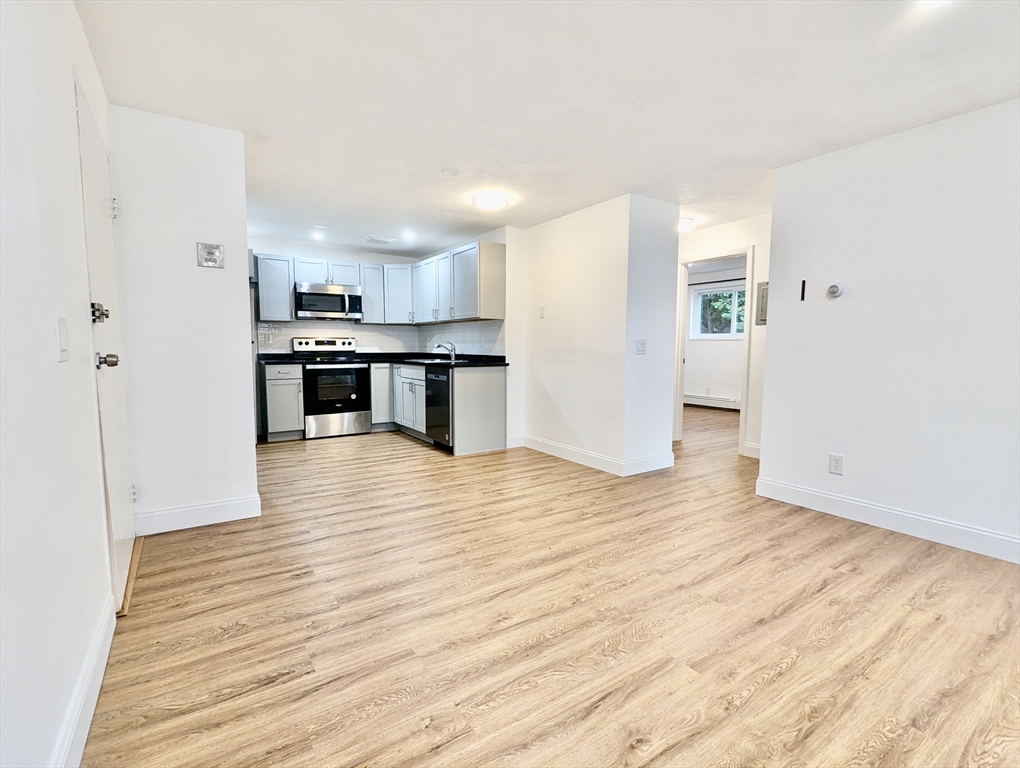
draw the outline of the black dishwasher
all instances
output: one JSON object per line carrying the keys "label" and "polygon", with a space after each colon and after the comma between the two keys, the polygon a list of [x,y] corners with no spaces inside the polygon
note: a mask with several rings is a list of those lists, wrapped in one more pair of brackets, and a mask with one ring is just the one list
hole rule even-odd
{"label": "black dishwasher", "polygon": [[452,449],[451,379],[452,375],[452,368],[436,366],[426,366],[425,399],[426,410],[425,417],[426,433],[435,443]]}

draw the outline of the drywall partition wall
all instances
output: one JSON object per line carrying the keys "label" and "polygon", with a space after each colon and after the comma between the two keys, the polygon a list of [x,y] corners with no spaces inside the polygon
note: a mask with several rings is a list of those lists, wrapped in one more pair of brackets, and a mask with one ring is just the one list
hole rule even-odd
{"label": "drywall partition wall", "polygon": [[525,386],[525,446],[622,475],[624,439],[625,351],[627,327],[627,263],[630,207],[629,196],[623,196],[526,229],[527,266],[526,273],[527,299]]}
{"label": "drywall partition wall", "polygon": [[[1020,330],[1020,306],[1016,291],[1020,276],[1020,101],[1011,101],[782,168],[776,173],[769,315],[770,336],[766,370],[759,494],[1009,560],[1020,561]],[[843,476],[828,473],[829,454],[845,456]],[[846,294],[834,301],[825,297],[827,284],[843,282]],[[800,281],[806,280],[805,301],[800,301]]]}
{"label": "drywall partition wall", "polygon": [[676,339],[675,332],[678,234],[677,229],[678,205],[630,194],[629,203],[626,303],[625,380],[625,418],[622,474],[629,475],[673,466],[672,431]]}
{"label": "drywall partition wall", "polygon": [[[72,2],[9,2],[0,3],[0,168],[0,425],[0,766],[73,765],[80,760],[103,674],[114,626],[114,604],[110,579],[93,368],[75,98],[76,79],[105,136],[106,97]],[[68,318],[70,360],[55,362],[54,315]],[[26,286],[45,286],[45,290],[26,290]]]}
{"label": "drywall partition wall", "polygon": [[[526,230],[526,298],[524,386],[525,426],[523,445],[618,475],[634,474],[672,465],[671,428],[675,358],[676,206],[628,194]],[[637,340],[645,342],[645,354],[637,355]]]}
{"label": "drywall partition wall", "polygon": [[[682,234],[679,239],[679,259],[681,264],[743,253],[753,247],[753,272],[747,280],[749,310],[753,316],[756,285],[769,281],[772,215],[767,214]],[[758,326],[752,322],[747,328],[747,350],[746,380],[742,387],[742,414],[744,439],[737,449],[742,455],[757,457],[761,440],[762,393],[764,380],[767,326]],[[681,297],[681,311],[686,311],[686,297]]]}
{"label": "drywall partition wall", "polygon": [[[110,107],[111,176],[119,207],[117,235],[125,350],[132,362],[128,384],[132,457],[137,490],[136,527],[139,535],[254,516],[261,512],[256,484],[254,404],[252,391],[243,134],[122,107]],[[222,244],[226,252],[224,269],[197,267],[197,242]]]}
{"label": "drywall partition wall", "polygon": [[[707,289],[717,283],[720,290],[731,290],[735,288],[745,288],[746,268],[693,272],[689,274],[686,310],[681,320],[685,335],[684,346],[684,403],[729,408],[740,408],[745,352],[742,338],[691,338],[692,325],[697,326],[697,308],[693,299],[694,291]],[[753,325],[753,318],[748,314],[745,318],[745,334],[748,325]]]}

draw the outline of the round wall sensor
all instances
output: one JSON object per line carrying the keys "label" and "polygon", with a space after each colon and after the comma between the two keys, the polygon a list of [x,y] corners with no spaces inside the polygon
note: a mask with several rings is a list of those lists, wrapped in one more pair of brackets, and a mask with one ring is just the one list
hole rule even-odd
{"label": "round wall sensor", "polygon": [[845,291],[843,284],[839,283],[834,283],[829,285],[826,292],[827,297],[831,299],[837,298],[843,295]]}

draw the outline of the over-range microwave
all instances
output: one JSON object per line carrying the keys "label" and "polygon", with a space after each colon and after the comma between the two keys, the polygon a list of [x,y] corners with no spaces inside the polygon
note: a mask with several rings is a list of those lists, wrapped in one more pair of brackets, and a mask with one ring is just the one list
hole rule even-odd
{"label": "over-range microwave", "polygon": [[340,319],[361,320],[363,316],[362,303],[362,286],[341,285],[300,282],[295,284],[295,314],[297,318]]}

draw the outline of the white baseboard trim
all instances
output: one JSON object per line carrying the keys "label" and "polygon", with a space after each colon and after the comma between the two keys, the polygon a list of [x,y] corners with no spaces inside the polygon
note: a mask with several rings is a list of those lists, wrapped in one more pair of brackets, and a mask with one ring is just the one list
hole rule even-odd
{"label": "white baseboard trim", "polygon": [[861,500],[820,491],[782,482],[758,478],[755,491],[758,495],[913,536],[1015,563],[1020,563],[1020,538],[1002,533],[905,510],[884,506]]}
{"label": "white baseboard trim", "polygon": [[528,448],[619,476],[628,476],[673,467],[675,459],[672,452],[624,461],[556,442],[525,435],[523,439],[523,445]]}
{"label": "white baseboard trim", "polygon": [[104,602],[100,617],[88,647],[87,654],[67,708],[50,761],[50,765],[71,767],[80,765],[99,694],[114,633],[116,606],[111,592]]}
{"label": "white baseboard trim", "polygon": [[261,516],[261,501],[258,495],[251,497],[140,512],[135,512],[135,523],[136,535],[143,536],[224,522],[257,517]]}
{"label": "white baseboard trim", "polygon": [[739,410],[742,402],[738,399],[733,399],[710,396],[685,395],[682,400],[684,404],[728,409]]}
{"label": "white baseboard trim", "polygon": [[760,444],[745,442],[738,452],[741,455],[753,458],[760,458]]}
{"label": "white baseboard trim", "polygon": [[515,435],[513,436],[508,436],[506,441],[508,449],[515,448],[525,447],[525,435]]}

